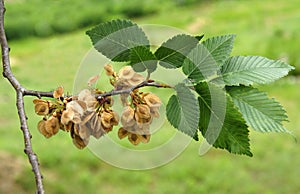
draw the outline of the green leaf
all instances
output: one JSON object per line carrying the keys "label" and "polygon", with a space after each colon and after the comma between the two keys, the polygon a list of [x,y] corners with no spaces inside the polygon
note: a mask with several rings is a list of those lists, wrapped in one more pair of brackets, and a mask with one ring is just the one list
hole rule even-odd
{"label": "green leaf", "polygon": [[240,56],[236,56],[228,59],[224,64],[221,70],[222,76],[217,79],[223,79],[226,85],[240,85],[240,84],[248,86],[254,84],[254,83],[263,84],[269,83],[286,75],[287,75],[290,70],[294,69],[293,67],[284,62],[280,61],[271,60],[263,57],[257,56],[246,56],[248,57]]}
{"label": "green leaf", "polygon": [[199,95],[198,99],[199,101],[200,113],[199,128],[202,134],[208,143],[212,145],[217,148],[225,149],[232,153],[239,154],[244,154],[249,156],[253,156],[250,150],[249,138],[248,135],[249,131],[241,113],[237,110],[229,95],[226,94],[223,89],[212,84],[210,84],[203,82],[195,86],[196,91]]}
{"label": "green leaf", "polygon": [[204,45],[200,44],[198,44],[188,55],[186,59],[184,61],[182,69],[185,75],[194,82],[199,82],[209,78],[210,76],[214,75],[218,74],[217,73],[220,69],[210,52]]}
{"label": "green leaf", "polygon": [[181,119],[181,109],[178,97],[176,95],[172,95],[169,99],[168,103],[166,107],[166,112],[167,118],[171,125],[176,128],[178,129]]}
{"label": "green leaf", "polygon": [[86,33],[91,39],[95,49],[113,61],[130,61],[130,50],[135,47],[140,46],[144,46],[149,47],[149,42],[144,32],[135,24],[128,20],[111,20],[113,21],[103,23],[98,25],[90,30],[89,29]]}
{"label": "green leaf", "polygon": [[173,37],[165,42],[156,50],[155,55],[159,61],[160,65],[166,68],[178,68],[182,66],[183,62],[186,57],[187,54],[198,44],[200,37],[195,38],[195,37],[188,35],[182,34]]}
{"label": "green leaf", "polygon": [[235,35],[225,35],[223,36],[218,36],[206,39],[206,40],[201,43],[208,49],[208,50],[218,65],[221,66],[228,57],[229,57],[232,50]]}
{"label": "green leaf", "polygon": [[141,46],[140,46],[132,49],[131,48],[130,57],[130,64],[136,72],[142,72],[146,70],[150,73],[154,71],[157,67],[157,60],[153,53],[150,51],[149,47]]}
{"label": "green leaf", "polygon": [[171,125],[178,129],[180,131],[190,136],[196,140],[198,139],[197,133],[199,118],[199,107],[198,102],[195,96],[190,90],[189,88],[184,85],[185,84],[180,83],[173,88],[176,90],[177,95],[172,95],[169,100],[166,109],[167,118]]}
{"label": "green leaf", "polygon": [[233,86],[225,88],[232,98],[235,104],[239,109],[247,123],[250,126],[255,130],[262,132],[286,132],[290,133],[282,124],[283,121],[287,121],[287,117],[286,112],[280,104],[274,99],[269,99],[266,93],[262,92],[255,88],[244,86]]}

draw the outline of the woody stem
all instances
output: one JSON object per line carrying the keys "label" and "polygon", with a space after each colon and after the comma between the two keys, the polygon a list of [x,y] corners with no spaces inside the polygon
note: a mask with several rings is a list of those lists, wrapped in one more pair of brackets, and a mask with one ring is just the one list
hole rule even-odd
{"label": "woody stem", "polygon": [[99,100],[104,97],[117,95],[124,94],[129,94],[134,90],[143,87],[148,87],[146,86],[161,88],[171,88],[171,86],[164,84],[156,83],[152,81],[154,80],[147,80],[149,81],[144,81],[141,83],[135,86],[133,86],[129,88],[121,90],[115,90],[115,89],[111,91],[106,93],[100,94],[96,96],[97,100]]}

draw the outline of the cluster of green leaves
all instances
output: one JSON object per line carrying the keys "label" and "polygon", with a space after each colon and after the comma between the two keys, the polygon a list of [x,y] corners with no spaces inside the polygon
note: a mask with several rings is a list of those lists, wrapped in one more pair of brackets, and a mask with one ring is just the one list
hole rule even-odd
{"label": "cluster of green leaves", "polygon": [[231,35],[216,36],[202,41],[203,36],[193,36],[185,34],[176,35],[167,40],[154,51],[150,50],[150,43],[146,35],[138,25],[127,20],[115,20],[97,25],[86,33],[91,38],[94,48],[113,61],[128,62],[138,72],[146,71],[150,74],[155,71],[158,65],[168,69],[177,69],[182,72],[186,78],[174,86],[175,94],[171,96],[166,107],[166,115],[169,122],[180,131],[197,140],[200,133],[207,142],[217,148],[225,149],[232,153],[252,156],[249,140],[249,128],[261,132],[289,132],[283,125],[283,121],[287,120],[286,112],[278,102],[268,97],[266,93],[260,91],[252,85],[257,84],[267,84],[288,74],[293,67],[281,61],[272,60],[258,56],[230,56],[235,36]]}

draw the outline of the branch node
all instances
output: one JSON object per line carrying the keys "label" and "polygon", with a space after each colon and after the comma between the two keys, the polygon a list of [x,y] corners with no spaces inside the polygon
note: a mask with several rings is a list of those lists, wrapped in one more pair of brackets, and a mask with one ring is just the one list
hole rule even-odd
{"label": "branch node", "polygon": [[16,90],[19,90],[22,94],[23,96],[26,90],[24,89],[26,88],[21,87],[23,86],[18,86],[20,87]]}

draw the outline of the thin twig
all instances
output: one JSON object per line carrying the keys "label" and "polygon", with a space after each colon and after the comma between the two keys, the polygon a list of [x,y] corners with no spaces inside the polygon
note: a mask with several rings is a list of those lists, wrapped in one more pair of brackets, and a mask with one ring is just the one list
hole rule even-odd
{"label": "thin twig", "polygon": [[29,96],[35,96],[39,98],[44,97],[48,97],[53,98],[53,91],[51,92],[36,91],[34,90],[25,90],[23,93],[24,96],[28,95]]}
{"label": "thin twig", "polygon": [[46,94],[39,92],[34,92],[30,90],[28,91],[22,86],[13,74],[11,70],[9,54],[10,49],[8,45],[6,36],[4,28],[4,12],[5,14],[4,0],[1,0],[0,5],[0,40],[2,52],[3,76],[6,77],[15,90],[16,92],[16,104],[18,112],[21,128],[23,134],[25,147],[24,151],[28,157],[30,163],[35,176],[36,188],[36,193],[44,193],[43,185],[42,180],[42,176],[39,168],[39,164],[38,159],[36,155],[33,151],[31,141],[31,136],[30,132],[28,128],[27,119],[24,107],[24,95],[39,94],[39,96]]}
{"label": "thin twig", "polygon": [[145,81],[135,86],[133,86],[127,89],[119,90],[115,90],[115,89],[109,92],[104,93],[96,96],[97,100],[99,100],[104,97],[117,95],[124,94],[128,94],[132,92],[134,90],[139,88],[148,86],[162,88],[171,88],[171,86],[164,84],[156,83],[152,81],[154,80],[147,80],[149,81]]}

